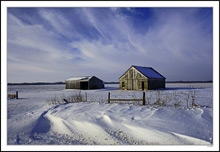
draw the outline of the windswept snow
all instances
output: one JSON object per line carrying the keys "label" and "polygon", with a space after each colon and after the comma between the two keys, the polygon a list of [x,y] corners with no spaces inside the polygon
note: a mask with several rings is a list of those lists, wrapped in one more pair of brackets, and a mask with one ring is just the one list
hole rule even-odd
{"label": "windswept snow", "polygon": [[[206,120],[201,117],[203,110],[207,113],[207,109],[196,109],[188,111],[180,109],[180,110],[163,108],[149,108],[148,106],[142,107],[110,104],[110,105],[95,103],[72,103],[58,106],[54,109],[49,110],[45,116],[51,123],[51,131],[52,131],[58,134],[66,134],[70,135],[75,133],[80,134],[87,140],[88,139],[94,141],[94,144],[165,144],[211,144],[208,142],[211,135],[211,122]],[[208,115],[212,115],[209,110]],[[205,127],[207,132],[204,132]]]}
{"label": "windswept snow", "polygon": [[[107,93],[111,91],[111,96],[115,98],[138,98],[142,96],[142,91],[119,91],[117,85],[108,85],[105,89],[93,90],[80,90],[82,95],[86,94],[87,102],[54,104],[48,104],[48,101],[56,97],[58,100],[69,96],[79,92],[79,90],[65,90],[65,85],[42,86],[40,89],[39,86],[26,86],[33,89],[25,89],[25,86],[8,86],[8,93],[12,93],[17,89],[19,92],[19,100],[8,99],[8,107],[7,138],[9,145],[25,144],[38,145],[52,145],[50,144],[63,145],[211,145],[213,136],[213,121],[212,98],[212,84],[189,85],[187,86],[174,84],[171,86],[167,86],[167,90],[161,90],[148,91],[146,98],[150,98],[150,104],[143,106],[140,104],[117,102],[113,102],[107,105]],[[202,106],[186,108],[185,95],[192,90],[196,91],[196,103]],[[152,103],[158,98],[158,91],[160,91],[161,98],[166,97],[163,95],[171,95],[165,107],[156,106]],[[173,105],[174,99],[178,97],[182,101],[180,107],[176,108]],[[174,97],[175,93],[179,95]]]}

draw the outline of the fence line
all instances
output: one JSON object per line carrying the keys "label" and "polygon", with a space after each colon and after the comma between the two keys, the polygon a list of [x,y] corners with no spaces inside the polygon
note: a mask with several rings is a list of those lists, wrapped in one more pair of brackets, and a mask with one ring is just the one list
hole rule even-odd
{"label": "fence line", "polygon": [[8,94],[8,98],[14,98],[18,99],[18,91],[16,91],[16,94]]}
{"label": "fence line", "polygon": [[110,101],[143,101],[143,105],[145,105],[145,92],[143,92],[143,94],[142,99],[111,99],[110,96],[110,92],[108,92],[108,103],[110,103]]}

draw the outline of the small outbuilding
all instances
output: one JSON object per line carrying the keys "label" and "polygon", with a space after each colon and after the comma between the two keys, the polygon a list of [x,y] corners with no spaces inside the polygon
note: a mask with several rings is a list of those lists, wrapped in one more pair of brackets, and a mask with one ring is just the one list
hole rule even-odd
{"label": "small outbuilding", "polygon": [[99,89],[104,88],[104,82],[98,78],[94,76],[86,76],[82,77],[74,77],[70,78],[65,81],[66,85],[66,89],[81,89],[85,90],[90,89]]}
{"label": "small outbuilding", "polygon": [[165,88],[165,80],[166,78],[158,72],[151,67],[147,67],[137,66],[132,65],[119,79],[120,83],[120,89],[123,90],[150,90],[154,89]]}

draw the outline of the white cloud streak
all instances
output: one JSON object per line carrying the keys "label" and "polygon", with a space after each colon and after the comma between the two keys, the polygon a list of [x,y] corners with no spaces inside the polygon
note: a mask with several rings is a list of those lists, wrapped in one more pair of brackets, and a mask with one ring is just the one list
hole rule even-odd
{"label": "white cloud streak", "polygon": [[[147,31],[139,32],[134,27],[131,18],[120,12],[120,9],[114,8],[105,10],[97,8],[83,8],[70,12],[71,15],[67,15],[61,11],[56,11],[49,9],[39,9],[39,15],[53,28],[50,30],[43,24],[27,25],[13,15],[9,13],[8,18],[8,60],[9,68],[18,72],[25,71],[31,73],[37,71],[48,78],[42,77],[42,81],[48,81],[50,77],[56,73],[56,75],[52,81],[63,81],[67,78],[72,76],[95,75],[101,78],[105,81],[117,81],[120,76],[132,65],[152,66],[170,80],[207,80],[212,78],[212,38],[204,32],[201,24],[196,24],[196,19],[194,15],[196,10],[187,12],[183,11],[179,11],[175,14],[169,11],[164,12],[153,9],[151,13],[154,18],[154,23],[147,23],[151,25]],[[15,81],[13,76],[9,73],[9,81]],[[128,9],[129,13],[137,13],[132,9]],[[45,70],[51,71],[45,75]],[[36,78],[30,76],[30,81]]]}

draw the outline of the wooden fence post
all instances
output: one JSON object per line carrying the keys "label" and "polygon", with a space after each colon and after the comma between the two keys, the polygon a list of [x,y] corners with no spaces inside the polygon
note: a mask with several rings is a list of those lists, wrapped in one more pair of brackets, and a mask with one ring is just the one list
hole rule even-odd
{"label": "wooden fence post", "polygon": [[87,92],[85,92],[86,100],[87,103]]}
{"label": "wooden fence post", "polygon": [[188,99],[187,101],[187,111],[188,109]]}
{"label": "wooden fence post", "polygon": [[110,103],[110,92],[108,92],[108,103]]}
{"label": "wooden fence post", "polygon": [[16,99],[18,99],[18,91],[16,91]]}
{"label": "wooden fence post", "polygon": [[143,92],[143,105],[145,105],[145,92]]}

